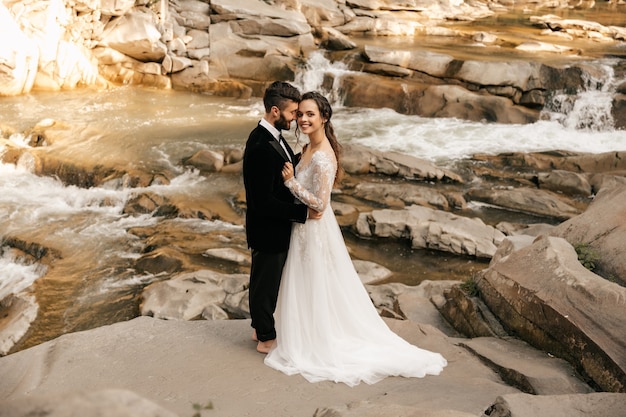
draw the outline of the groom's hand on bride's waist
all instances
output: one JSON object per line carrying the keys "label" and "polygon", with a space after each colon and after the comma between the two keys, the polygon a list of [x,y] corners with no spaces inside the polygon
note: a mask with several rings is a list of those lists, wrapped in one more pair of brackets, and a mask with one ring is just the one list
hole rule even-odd
{"label": "groom's hand on bride's waist", "polygon": [[321,212],[319,212],[311,208],[308,208],[308,214],[307,219],[309,219],[316,220],[321,218],[323,213]]}

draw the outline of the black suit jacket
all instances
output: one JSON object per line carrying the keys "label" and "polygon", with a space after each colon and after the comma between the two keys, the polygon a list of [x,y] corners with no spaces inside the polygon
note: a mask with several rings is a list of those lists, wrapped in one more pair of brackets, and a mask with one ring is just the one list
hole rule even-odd
{"label": "black suit jacket", "polygon": [[[246,144],[243,161],[243,177],[245,189],[247,206],[246,217],[246,234],[249,248],[269,252],[282,252],[288,250],[290,238],[292,222],[305,223],[307,215],[307,206],[295,203],[295,198],[285,186],[281,174],[281,170],[284,164],[288,159],[280,145],[268,130],[259,124],[250,134]],[[296,160],[291,149],[287,147],[295,163]]]}

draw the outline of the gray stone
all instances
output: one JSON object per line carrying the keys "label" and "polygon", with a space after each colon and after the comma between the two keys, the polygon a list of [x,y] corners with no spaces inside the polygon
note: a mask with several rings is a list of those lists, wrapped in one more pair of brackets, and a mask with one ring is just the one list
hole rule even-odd
{"label": "gray stone", "polygon": [[111,22],[105,29],[102,40],[102,44],[117,50],[131,57],[143,62],[154,61],[160,62],[167,53],[167,46],[160,41],[161,34],[157,28],[155,22],[157,19],[154,14],[138,10],[134,10]]}
{"label": "gray stone", "polygon": [[32,322],[36,319],[39,309],[39,307],[34,296],[26,294],[22,294],[14,295],[3,296],[0,302],[0,356],[7,355],[15,345],[27,332]]}
{"label": "gray stone", "polygon": [[562,192],[569,195],[581,195],[586,197],[592,195],[592,187],[584,174],[561,170],[552,170],[552,171],[538,174],[539,187],[545,189],[553,191]]}
{"label": "gray stone", "polygon": [[502,246],[505,255],[496,255],[488,268],[479,274],[477,282],[481,297],[507,329],[512,329],[518,337],[538,348],[570,362],[575,369],[604,390],[611,392],[626,392],[626,347],[624,339],[626,324],[623,319],[623,313],[626,306],[626,288],[610,282],[594,274],[581,265],[572,246],[562,238],[540,236],[530,245],[516,250],[508,246]]}
{"label": "gray stone", "polygon": [[391,271],[383,266],[370,261],[362,260],[356,260],[356,259],[352,261],[357,272],[363,284],[374,284],[378,282],[382,281],[388,278],[392,275]]}
{"label": "gray stone", "polygon": [[23,398],[0,403],[0,417],[38,416],[57,417],[79,416],[84,417],[178,417],[178,415],[143,397],[129,390],[112,388],[93,391],[83,391]]}
{"label": "gray stone", "polygon": [[538,395],[584,394],[594,391],[578,377],[570,364],[561,359],[553,357],[532,347],[521,340],[510,338],[481,337],[461,342],[460,345],[466,348],[481,358],[487,365],[491,367],[506,381],[526,393]]}
{"label": "gray stone", "polygon": [[577,208],[567,203],[563,197],[551,192],[543,190],[527,188],[508,189],[494,189],[490,190],[480,189],[469,190],[465,197],[469,200],[475,200],[495,205],[503,208],[566,220],[578,215],[581,211]]}
{"label": "gray stone", "polygon": [[208,249],[203,253],[203,256],[226,260],[241,265],[245,265],[249,266],[251,263],[251,257],[249,252],[243,252],[237,249],[231,248],[214,248]]}
{"label": "gray stone", "polygon": [[[423,348],[441,353],[450,362],[440,376],[421,378],[387,378],[373,385],[362,384],[354,387],[328,382],[312,384],[299,376],[289,376],[263,365],[263,358],[255,349],[255,344],[250,339],[251,331],[250,320],[195,321],[161,320],[148,317],[134,319],[86,331],[71,333],[0,359],[0,410],[5,410],[4,403],[15,400],[36,402],[39,397],[59,397],[67,393],[94,392],[115,387],[129,390],[182,416],[190,416],[193,412],[192,405],[212,402],[215,408],[202,413],[207,416],[223,417],[253,414],[258,417],[311,417],[317,408],[363,401],[419,408],[423,413],[447,410],[477,415],[498,396],[519,392],[505,384],[489,369],[467,351],[455,345],[433,327],[406,321],[385,319],[392,330],[409,342]],[[268,392],[272,393],[271,401],[267,401]]]}
{"label": "gray stone", "polygon": [[539,416],[562,417],[614,417],[623,416],[626,405],[626,394],[602,393],[591,393],[583,395],[571,395],[541,396],[526,394],[511,394],[498,397],[495,403],[488,407],[482,417],[535,417]]}
{"label": "gray stone", "polygon": [[485,225],[479,218],[469,218],[438,210],[413,205],[402,210],[393,210],[389,209],[375,210],[369,213],[361,213],[357,225],[358,232],[365,236],[369,233],[379,237],[390,237],[406,239],[410,239],[413,248],[426,248],[473,256],[489,258],[495,254],[498,244],[505,237],[502,233],[491,226]]}
{"label": "gray stone", "polygon": [[602,188],[585,212],[555,227],[549,234],[562,237],[573,245],[586,244],[598,252],[600,258],[597,263],[596,272],[604,277],[626,285],[626,264],[624,260],[624,249],[626,245],[626,231],[624,227],[624,221],[626,202],[626,185],[622,182],[610,187]]}

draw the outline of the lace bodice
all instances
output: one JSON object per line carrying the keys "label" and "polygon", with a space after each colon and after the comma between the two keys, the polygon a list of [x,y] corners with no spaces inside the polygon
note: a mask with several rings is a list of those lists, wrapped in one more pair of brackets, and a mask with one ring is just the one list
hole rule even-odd
{"label": "lace bodice", "polygon": [[296,198],[309,207],[317,211],[322,212],[327,208],[330,202],[330,197],[337,170],[337,163],[335,155],[322,151],[316,151],[312,156],[310,161],[306,164],[297,166],[297,176],[291,178],[284,183]]}

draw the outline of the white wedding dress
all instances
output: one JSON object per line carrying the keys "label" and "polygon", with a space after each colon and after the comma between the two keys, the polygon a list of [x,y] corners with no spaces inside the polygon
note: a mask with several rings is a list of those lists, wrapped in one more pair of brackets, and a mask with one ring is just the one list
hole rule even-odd
{"label": "white wedding dress", "polygon": [[300,374],[310,382],[329,380],[353,386],[363,382],[373,384],[388,376],[420,377],[439,374],[448,362],[439,354],[421,349],[410,344],[390,330],[377,312],[352,263],[330,203],[330,197],[336,173],[337,164],[334,154],[316,151],[307,165],[298,164],[297,179],[290,179],[286,184],[298,199],[310,207],[323,212],[322,218],[301,224],[294,223],[288,256],[283,272],[276,313],[277,340],[265,359],[265,364],[289,375]]}

